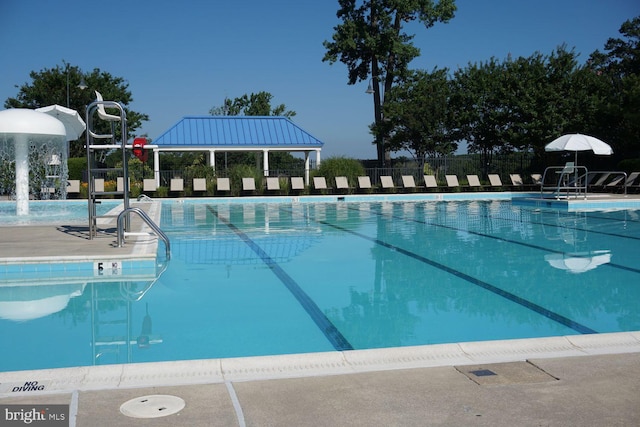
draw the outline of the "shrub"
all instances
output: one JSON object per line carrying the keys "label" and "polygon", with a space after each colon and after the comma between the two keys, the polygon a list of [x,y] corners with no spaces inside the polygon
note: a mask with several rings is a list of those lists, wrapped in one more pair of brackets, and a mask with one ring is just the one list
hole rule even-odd
{"label": "shrub", "polygon": [[262,193],[262,172],[256,168],[247,165],[239,164],[229,168],[229,174],[231,190],[231,195],[237,196],[241,194],[242,190],[242,178],[252,177],[255,179],[256,189],[257,193]]}
{"label": "shrub", "polygon": [[355,159],[338,156],[339,157],[330,157],[322,162],[317,170],[316,175],[325,177],[328,185],[332,185],[335,181],[335,176],[346,176],[351,187],[356,187],[357,179],[358,176],[363,176],[366,174],[363,166],[359,161]]}
{"label": "shrub", "polygon": [[86,157],[80,157],[76,158],[69,158],[67,162],[68,168],[68,179],[78,180],[82,180],[83,176],[83,172],[87,169],[87,161]]}
{"label": "shrub", "polygon": [[635,171],[640,171],[640,159],[627,159],[620,161],[618,164],[618,169],[625,171],[626,173],[637,172]]}

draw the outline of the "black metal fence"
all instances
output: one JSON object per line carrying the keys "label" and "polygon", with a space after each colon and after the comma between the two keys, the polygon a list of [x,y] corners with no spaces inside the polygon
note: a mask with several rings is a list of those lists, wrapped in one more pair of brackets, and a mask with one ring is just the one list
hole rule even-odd
{"label": "black metal fence", "polygon": [[[445,183],[445,175],[456,175],[461,182],[466,182],[466,175],[478,175],[482,181],[488,182],[486,174],[496,174],[500,176],[503,182],[509,182],[509,174],[518,173],[527,181],[532,173],[541,173],[542,171],[536,170],[533,161],[533,153],[511,153],[506,155],[495,156],[489,165],[484,164],[480,155],[471,154],[428,158],[422,167],[414,162],[397,163],[392,167],[381,168],[375,167],[365,168],[365,172],[370,178],[373,185],[378,185],[380,181],[380,176],[391,176],[394,182],[400,184],[402,175],[412,175],[416,183],[423,182],[423,175],[435,175],[439,183]],[[230,169],[218,167],[215,172],[210,168],[204,177],[203,172],[188,169],[182,170],[160,170],[160,186],[169,187],[172,178],[183,178],[187,184],[194,178],[230,177]],[[305,168],[293,164],[291,168],[269,169],[269,176],[291,177],[296,176],[305,176]],[[311,164],[311,175],[317,174],[315,164]],[[145,178],[153,178],[152,171],[147,171]],[[103,178],[115,180],[115,177],[104,176]]]}

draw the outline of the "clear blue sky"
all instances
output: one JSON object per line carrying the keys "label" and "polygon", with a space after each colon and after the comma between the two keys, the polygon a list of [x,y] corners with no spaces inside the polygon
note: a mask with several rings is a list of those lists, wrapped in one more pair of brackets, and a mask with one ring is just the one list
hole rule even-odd
{"label": "clear blue sky", "polygon": [[[323,41],[332,38],[338,5],[336,0],[241,0],[231,1],[197,0],[167,1],[112,0],[101,2],[70,0],[0,0],[0,103],[17,94],[16,86],[29,82],[29,72],[62,65],[63,60],[87,72],[97,68],[127,80],[134,99],[131,108],[149,115],[150,119],[140,131],[154,139],[185,115],[207,115],[210,108],[221,105],[225,97],[234,98],[253,92],[266,91],[274,95],[273,104],[283,104],[297,112],[294,121],[325,143],[323,157],[338,155],[361,158],[376,158],[368,128],[373,119],[373,99],[365,93],[367,82],[348,86],[346,67],[341,63],[330,65],[321,61],[324,54]],[[574,49],[584,62],[595,49],[602,50],[608,38],[618,37],[621,23],[640,14],[640,0],[457,0],[457,16],[447,24],[439,24],[428,30],[413,24],[409,32],[416,34],[415,43],[423,54],[411,64],[412,68],[432,70],[433,66],[455,68],[494,58],[528,56],[537,51],[547,55],[562,43]]]}

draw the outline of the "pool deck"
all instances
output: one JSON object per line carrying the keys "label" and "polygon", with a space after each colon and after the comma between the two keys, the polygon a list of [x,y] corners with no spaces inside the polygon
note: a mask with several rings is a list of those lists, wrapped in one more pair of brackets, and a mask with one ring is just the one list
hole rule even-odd
{"label": "pool deck", "polygon": [[[459,426],[464,425],[510,426],[569,425],[639,425],[640,415],[640,332],[621,333],[435,345],[412,347],[275,356],[97,366],[31,371],[0,372],[0,404],[69,404],[71,426],[244,426],[427,425]],[[155,244],[146,237],[137,237],[138,243],[115,248],[115,229],[107,225],[99,237],[88,241],[85,226],[65,226],[4,227],[0,229],[0,262],[38,262],[114,258],[146,257],[154,253]],[[153,419],[127,417],[120,412],[120,405],[131,399],[149,395],[169,395],[181,397],[187,405],[175,414]],[[21,391],[25,384],[34,384],[37,390]]]}

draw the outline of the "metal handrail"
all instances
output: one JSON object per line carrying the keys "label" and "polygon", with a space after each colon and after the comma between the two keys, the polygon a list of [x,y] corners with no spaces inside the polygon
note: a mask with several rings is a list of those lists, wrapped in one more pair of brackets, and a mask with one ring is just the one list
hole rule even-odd
{"label": "metal handrail", "polygon": [[137,207],[130,207],[120,212],[117,219],[117,243],[118,247],[123,247],[124,243],[124,230],[123,221],[128,213],[137,213],[144,222],[155,232],[157,236],[161,238],[165,244],[167,261],[170,259],[170,242],[167,236],[143,210]]}
{"label": "metal handrail", "polygon": [[[564,165],[566,166],[552,166],[545,169],[541,182],[541,197],[545,190],[555,190],[553,193],[558,199],[561,191],[566,189],[568,198],[570,190],[574,191],[576,198],[582,191],[586,200],[587,194],[587,185],[586,178],[589,172],[585,166]],[[547,178],[547,172],[552,172],[559,175],[558,178],[557,183],[551,186],[546,186]],[[572,185],[565,185],[565,180],[570,178],[573,177]],[[584,185],[578,185],[582,179]],[[579,174],[579,171],[584,171],[584,174]]]}

